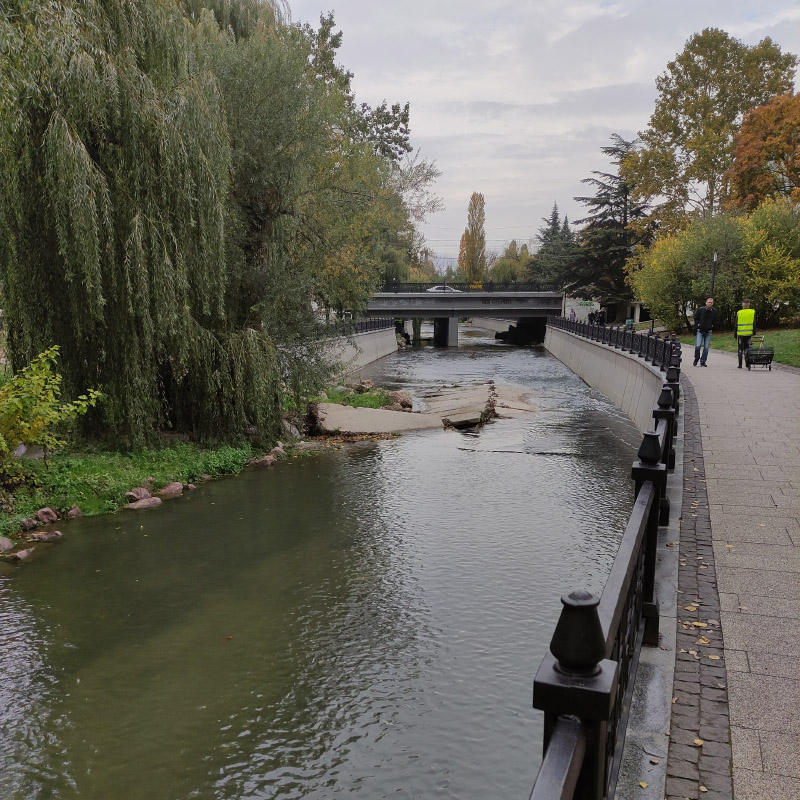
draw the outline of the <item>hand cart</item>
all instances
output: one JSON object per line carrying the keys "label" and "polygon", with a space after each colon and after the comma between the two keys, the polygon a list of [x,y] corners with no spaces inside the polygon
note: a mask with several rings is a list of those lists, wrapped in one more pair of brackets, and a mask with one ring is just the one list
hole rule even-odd
{"label": "hand cart", "polygon": [[[774,355],[774,348],[764,346],[764,335],[752,337],[750,347],[748,347],[745,353],[745,361],[747,369],[750,370],[752,366],[758,366],[767,367],[771,372],[771,366]],[[754,341],[758,341],[758,346],[753,346]]]}

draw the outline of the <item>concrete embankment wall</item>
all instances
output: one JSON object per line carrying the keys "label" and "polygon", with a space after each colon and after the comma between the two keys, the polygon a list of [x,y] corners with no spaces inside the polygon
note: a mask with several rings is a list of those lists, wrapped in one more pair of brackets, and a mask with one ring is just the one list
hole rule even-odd
{"label": "concrete embankment wall", "polygon": [[665,374],[642,359],[619,350],[575,335],[568,332],[547,327],[545,342],[546,349],[589,385],[601,392],[625,412],[641,432],[654,429],[652,413],[665,379]]}
{"label": "concrete embankment wall", "polygon": [[[349,339],[340,339],[338,358],[346,364],[345,374],[348,374],[366,365],[397,351],[398,347],[394,326],[382,330],[365,332],[355,335]],[[411,334],[411,326],[410,321],[405,324],[407,333]]]}

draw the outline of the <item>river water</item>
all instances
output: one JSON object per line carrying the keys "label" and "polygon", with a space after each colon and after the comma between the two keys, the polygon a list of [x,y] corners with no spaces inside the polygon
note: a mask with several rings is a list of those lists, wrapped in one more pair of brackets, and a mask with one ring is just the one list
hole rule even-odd
{"label": "river water", "polygon": [[81,519],[64,527],[65,536],[35,560],[0,571],[0,798],[322,798],[355,795],[365,798],[526,798],[540,763],[541,715],[531,709],[531,684],[561,608],[557,598],[574,587],[601,590],[633,500],[629,468],[640,437],[626,417],[541,349],[508,347],[475,330],[465,331],[458,351],[424,346],[389,357],[363,373],[381,383],[419,394],[433,384],[487,380],[526,388],[542,410],[523,419],[501,420],[472,433],[433,431],[356,445],[211,483],[154,511]]}

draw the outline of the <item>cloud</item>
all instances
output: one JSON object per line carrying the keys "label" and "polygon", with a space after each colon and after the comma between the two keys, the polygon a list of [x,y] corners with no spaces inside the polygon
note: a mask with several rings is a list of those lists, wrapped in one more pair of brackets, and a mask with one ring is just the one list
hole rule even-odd
{"label": "cloud", "polygon": [[[336,24],[344,33],[339,61],[354,73],[353,86],[359,100],[371,103],[410,101],[412,141],[425,157],[436,161],[443,174],[435,187],[448,209],[430,219],[425,233],[437,251],[446,256],[456,255],[471,191],[485,194],[488,240],[533,237],[555,202],[572,219],[581,218],[584,209],[571,198],[586,191],[580,180],[609,166],[600,150],[615,132],[630,140],[646,126],[656,98],[655,80],[695,33],[715,26],[751,45],[769,35],[785,51],[800,53],[800,9],[794,0],[760,0],[757,11],[752,0],[674,0],[668,4],[650,0],[522,0],[479,3],[472,0],[406,0],[401,5],[364,0],[332,0]],[[315,22],[330,6],[317,0],[290,1],[294,20]]]}

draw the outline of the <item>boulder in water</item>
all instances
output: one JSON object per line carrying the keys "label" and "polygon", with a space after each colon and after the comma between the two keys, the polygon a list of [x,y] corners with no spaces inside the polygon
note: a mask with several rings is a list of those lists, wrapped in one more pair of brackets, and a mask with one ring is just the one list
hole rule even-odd
{"label": "boulder in water", "polygon": [[153,508],[160,506],[162,502],[161,498],[157,497],[147,497],[125,505],[125,508],[132,510],[137,510]]}

